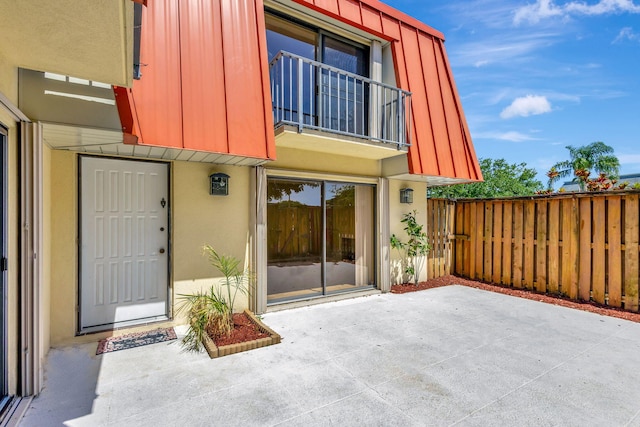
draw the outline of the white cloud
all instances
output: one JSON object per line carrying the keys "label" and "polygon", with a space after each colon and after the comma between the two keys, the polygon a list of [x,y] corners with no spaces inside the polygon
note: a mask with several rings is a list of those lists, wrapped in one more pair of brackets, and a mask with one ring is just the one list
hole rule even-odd
{"label": "white cloud", "polygon": [[532,141],[538,139],[522,133],[515,131],[510,131],[506,132],[483,132],[471,134],[474,139],[496,139],[505,141],[516,142]]}
{"label": "white cloud", "polygon": [[530,4],[521,7],[516,10],[514,15],[513,22],[517,25],[524,21],[528,21],[531,23],[536,23],[545,18],[556,16],[560,16],[564,14],[560,7],[555,6],[551,0],[537,0],[535,4]]}
{"label": "white cloud", "polygon": [[531,32],[524,34],[511,35],[510,37],[506,37],[502,34],[488,38],[482,39],[475,39],[473,41],[456,45],[456,48],[450,52],[450,57],[454,66],[472,66],[477,68],[491,64],[504,63],[512,64],[516,61],[529,56],[534,52],[553,44],[558,35],[558,32],[548,31],[535,33]]}
{"label": "white cloud", "polygon": [[631,41],[639,41],[640,43],[640,33],[634,33],[633,29],[630,27],[625,27],[620,30],[620,31],[617,36],[613,41],[612,43],[616,43],[624,40],[627,39]]}
{"label": "white cloud", "polygon": [[513,22],[517,25],[525,21],[534,24],[545,19],[555,17],[561,17],[566,19],[573,15],[586,15],[591,16],[609,14],[634,13],[640,13],[640,5],[635,4],[633,0],[600,0],[594,4],[589,4],[579,1],[573,1],[560,5],[556,5],[553,0],[537,0],[532,4],[528,4],[517,9],[514,14]]}
{"label": "white cloud", "polygon": [[620,163],[621,164],[636,164],[640,165],[640,154],[620,154],[618,155],[617,156]]}
{"label": "white cloud", "polygon": [[525,117],[532,115],[537,115],[547,113],[551,111],[551,105],[545,96],[526,95],[528,96],[517,98],[499,114],[501,118],[506,119],[518,116]]}

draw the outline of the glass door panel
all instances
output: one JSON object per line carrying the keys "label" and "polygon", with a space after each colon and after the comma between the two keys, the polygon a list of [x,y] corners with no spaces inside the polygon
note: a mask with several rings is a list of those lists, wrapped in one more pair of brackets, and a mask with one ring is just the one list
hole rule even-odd
{"label": "glass door panel", "polygon": [[374,186],[338,183],[327,183],[326,188],[327,199],[326,208],[326,246],[327,250],[326,259],[326,293],[342,292],[365,286],[373,286],[375,282],[374,241]]}
{"label": "glass door panel", "polygon": [[268,250],[267,285],[268,303],[277,302],[281,300],[304,298],[323,295],[322,270],[323,236],[322,186],[320,182],[276,179],[269,179],[267,187],[267,244]]}
{"label": "glass door panel", "polygon": [[7,299],[7,288],[5,267],[7,252],[6,226],[7,220],[7,178],[6,174],[8,168],[6,155],[7,153],[7,135],[4,128],[0,126],[0,163],[2,167],[0,174],[0,272],[0,414],[7,401],[6,396],[8,392],[7,383],[8,370],[7,363],[7,307],[6,303]]}
{"label": "glass door panel", "polygon": [[[321,81],[322,126],[334,130],[361,135],[367,135],[368,107],[368,84],[362,81],[349,76],[328,70],[322,70]],[[368,53],[367,49],[324,35],[322,41],[322,62],[326,64],[357,75],[368,77]]]}
{"label": "glass door panel", "polygon": [[[294,57],[287,56],[282,58],[271,72],[273,83],[280,87],[272,88],[274,93],[280,94],[280,99],[273,100],[275,115],[278,121],[293,122],[297,123],[301,119],[304,124],[317,126],[315,92],[316,82],[315,69],[308,63],[302,62],[302,74],[299,76],[299,64],[300,60]],[[272,15],[266,14],[266,31],[269,62],[281,51],[288,52],[310,60],[316,60],[317,40],[317,32]],[[298,105],[300,88],[302,88],[302,105]]]}
{"label": "glass door panel", "polygon": [[375,186],[358,184],[286,179],[268,179],[267,188],[267,300],[269,304],[320,296],[375,286],[375,261],[374,257],[375,239]]}

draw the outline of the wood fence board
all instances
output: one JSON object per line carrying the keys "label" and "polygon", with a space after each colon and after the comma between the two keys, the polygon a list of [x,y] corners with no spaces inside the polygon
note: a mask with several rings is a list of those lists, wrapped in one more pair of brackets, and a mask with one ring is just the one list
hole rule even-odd
{"label": "wood fence board", "polygon": [[490,282],[492,279],[492,274],[493,258],[492,254],[493,244],[493,203],[486,202],[485,205],[484,230],[483,234],[484,244],[484,256],[483,254],[484,261],[483,272],[484,270],[483,280]]}
{"label": "wood fence board", "polygon": [[[466,270],[463,268],[464,252],[463,248],[465,240],[459,237],[455,239],[454,252],[453,256],[455,261],[454,271],[464,275]],[[452,205],[455,212],[455,236],[461,236],[465,235],[464,224],[464,210],[469,204],[457,204],[458,203]]]}
{"label": "wood fence board", "polygon": [[[636,192],[586,195],[569,195],[561,197],[507,200],[457,201],[455,208],[455,220],[443,206],[441,211],[445,222],[453,221],[453,225],[440,227],[454,229],[457,235],[455,257],[447,264],[445,248],[441,261],[451,268],[453,274],[460,274],[462,268],[466,277],[521,287],[563,294],[573,299],[592,300],[633,311],[639,311],[640,247],[640,195]],[[446,248],[446,239],[441,247]]]}
{"label": "wood fence board", "polygon": [[444,200],[438,200],[437,209],[434,213],[434,220],[435,228],[434,232],[438,247],[438,251],[436,252],[437,260],[435,267],[435,276],[439,277],[443,276],[446,248],[445,233],[448,232],[446,219],[446,205]]}
{"label": "wood fence board", "polygon": [[513,204],[509,201],[505,201],[503,207],[503,234],[502,269],[502,275],[500,283],[507,285],[511,285],[512,251],[512,238],[513,226],[512,222]]}
{"label": "wood fence board", "polygon": [[437,258],[439,249],[436,237],[437,233],[437,224],[435,220],[436,213],[439,207],[437,200],[428,200],[427,203],[426,222],[427,226],[426,229],[427,239],[431,247],[426,259],[427,278],[432,278],[437,277],[435,273],[435,259]]}
{"label": "wood fence board", "polygon": [[536,236],[536,251],[535,274],[535,278],[536,282],[535,287],[538,292],[547,292],[547,207],[548,205],[547,200],[543,199],[536,202],[537,213],[536,216],[537,229]]}
{"label": "wood fence board", "polygon": [[534,252],[535,242],[534,238],[535,230],[535,201],[531,200],[524,201],[524,272],[524,287],[527,289],[533,289],[535,277],[534,273],[535,267],[535,257]]}
{"label": "wood fence board", "polygon": [[639,198],[637,194],[631,194],[626,196],[625,205],[625,309],[636,312],[639,311],[638,297],[639,277],[639,216]]}
{"label": "wood fence board", "polygon": [[622,252],[621,243],[623,230],[621,226],[622,219],[621,214],[621,196],[607,197],[607,208],[608,212],[607,219],[607,236],[608,254],[607,258],[608,266],[608,276],[606,281],[608,298],[608,305],[618,307],[622,307]]}
{"label": "wood fence board", "polygon": [[605,271],[606,273],[605,244],[606,216],[605,207],[606,201],[605,197],[594,197],[592,203],[592,228],[593,232],[592,269],[592,299],[601,304],[605,304]]}
{"label": "wood fence board", "polygon": [[592,251],[591,247],[592,241],[592,219],[591,198],[584,197],[579,200],[579,221],[580,226],[579,233],[580,238],[579,247],[579,269],[578,292],[578,296],[581,300],[590,301],[591,281]]}
{"label": "wood fence board", "polygon": [[559,233],[560,223],[560,199],[553,199],[549,201],[548,240],[548,274],[547,279],[548,291],[553,294],[557,294],[559,290],[559,245],[560,237]]}
{"label": "wood fence board", "polygon": [[469,273],[467,277],[474,279],[476,278],[476,256],[481,256],[476,254],[476,246],[478,239],[477,240],[476,225],[477,217],[476,213],[478,205],[474,202],[469,204],[470,208],[468,213],[469,223],[468,233],[470,237],[469,248],[469,257],[468,255],[469,263]]}
{"label": "wood fence board", "polygon": [[450,230],[446,237],[447,239],[446,263],[446,267],[444,273],[446,275],[452,274],[452,267],[454,263],[453,253],[454,249],[453,247],[455,240],[451,241],[451,234],[455,229],[455,203],[448,201],[447,200],[446,204],[448,223],[448,230]]}
{"label": "wood fence board", "polygon": [[524,225],[524,207],[523,202],[519,201],[514,202],[513,219],[514,224],[513,229],[514,242],[513,251],[513,285],[518,288],[522,288],[523,284],[523,247]]}
{"label": "wood fence board", "polygon": [[503,265],[502,260],[502,256],[503,244],[502,240],[503,224],[503,203],[494,203],[493,226],[492,234],[493,236],[493,252],[492,257],[494,261],[492,264],[492,283],[501,283],[501,269]]}
{"label": "wood fence board", "polygon": [[474,279],[481,280],[483,279],[483,271],[484,265],[483,261],[484,249],[484,202],[478,202],[476,209],[475,232],[476,245],[475,250],[475,274]]}
{"label": "wood fence board", "polygon": [[570,277],[569,288],[569,296],[572,298],[577,299],[579,294],[579,284],[580,264],[579,260],[580,218],[580,213],[578,200],[576,198],[572,198],[571,203],[571,218],[570,223],[571,227],[570,242],[571,269],[572,273]]}

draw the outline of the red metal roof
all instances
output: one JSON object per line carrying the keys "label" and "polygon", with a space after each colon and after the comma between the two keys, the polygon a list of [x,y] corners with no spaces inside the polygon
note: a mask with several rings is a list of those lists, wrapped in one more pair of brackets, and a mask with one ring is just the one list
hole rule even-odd
{"label": "red metal roof", "polygon": [[[176,0],[149,0],[143,14],[141,50],[142,79],[135,81],[132,89],[116,88],[116,97],[124,131],[129,134],[126,142],[225,153],[267,159],[275,159],[275,146],[271,108],[263,1],[259,0],[194,0],[180,2]],[[376,0],[292,0],[299,4],[390,41],[392,46],[397,84],[401,88],[412,92],[412,145],[409,150],[409,171],[414,174],[478,180],[482,177],[444,46],[444,35],[425,24]]]}
{"label": "red metal roof", "polygon": [[409,150],[409,171],[413,174],[450,177],[471,180],[482,180],[482,176],[444,46],[444,37],[441,33],[413,18],[376,0],[292,0],[314,10],[384,38],[392,42],[397,87],[412,92],[412,145]]}
{"label": "red metal roof", "polygon": [[114,88],[126,143],[188,149],[238,155],[264,159],[275,159],[275,141],[271,108],[263,5],[261,0],[192,0],[188,1],[168,0],[149,0],[142,16],[141,56],[142,78],[134,81],[132,89]]}

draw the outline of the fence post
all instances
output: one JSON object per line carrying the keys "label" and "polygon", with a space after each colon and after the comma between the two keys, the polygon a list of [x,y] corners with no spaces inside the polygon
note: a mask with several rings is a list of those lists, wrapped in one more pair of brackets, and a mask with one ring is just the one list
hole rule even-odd
{"label": "fence post", "polygon": [[639,308],[638,290],[639,286],[638,276],[639,262],[639,198],[637,194],[629,194],[625,201],[625,276],[624,280],[625,284],[625,309],[637,312]]}

